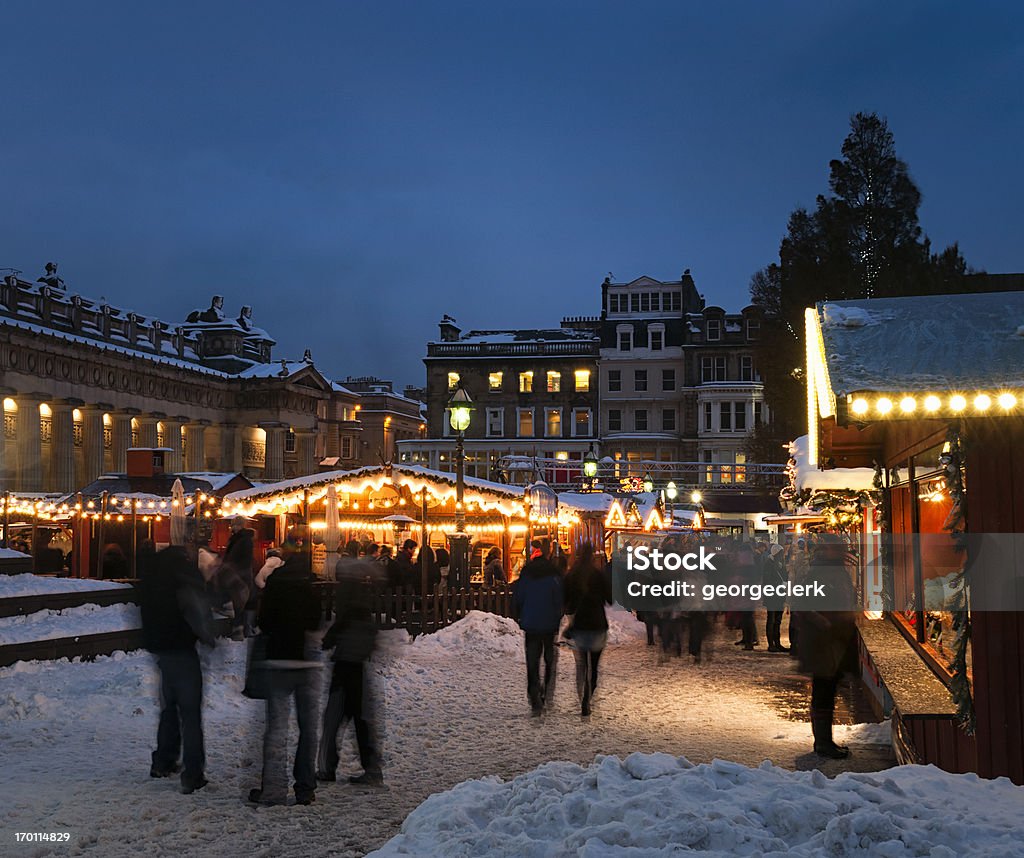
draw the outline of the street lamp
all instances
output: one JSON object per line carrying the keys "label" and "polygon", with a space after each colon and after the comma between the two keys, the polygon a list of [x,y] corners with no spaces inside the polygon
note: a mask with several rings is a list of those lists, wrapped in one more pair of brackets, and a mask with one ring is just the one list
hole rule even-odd
{"label": "street lamp", "polygon": [[462,586],[468,586],[468,536],[465,529],[464,492],[465,467],[464,434],[469,427],[474,407],[471,398],[461,385],[456,390],[448,403],[450,425],[456,433],[456,486],[455,533],[452,538],[452,549],[451,564],[455,579]]}
{"label": "street lamp", "polygon": [[698,490],[694,490],[691,494],[691,501],[695,504],[700,504],[702,500],[702,493]]}
{"label": "street lamp", "polygon": [[642,481],[643,488],[644,492],[649,493],[653,491],[654,487],[654,481],[649,471],[644,474]]}
{"label": "street lamp", "polygon": [[670,525],[674,525],[674,502],[678,494],[678,490],[674,481],[669,481],[666,486],[665,490],[665,494],[668,500],[669,521]]}
{"label": "street lamp", "polygon": [[598,472],[598,462],[592,446],[585,455],[583,459],[583,473],[585,480],[585,487],[593,491],[596,487],[596,480]]}

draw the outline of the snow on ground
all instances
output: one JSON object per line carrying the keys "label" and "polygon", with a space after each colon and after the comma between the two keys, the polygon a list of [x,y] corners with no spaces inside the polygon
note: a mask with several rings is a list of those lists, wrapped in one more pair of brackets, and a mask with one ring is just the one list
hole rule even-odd
{"label": "snow on ground", "polygon": [[130,584],[88,579],[49,577],[26,573],[14,575],[0,575],[0,598],[6,598],[47,594],[130,588]]}
{"label": "snow on ground", "polygon": [[140,612],[138,606],[131,604],[116,605],[104,607],[89,604],[60,610],[46,610],[19,616],[0,618],[0,645],[11,644],[141,628]]}
{"label": "snow on ground", "polygon": [[589,766],[551,762],[506,783],[494,778],[469,781],[425,801],[403,824],[402,833],[372,855],[386,856],[601,856],[627,853],[647,856],[676,855],[693,850],[709,856],[932,856],[1023,856],[1019,821],[1023,791],[1006,780],[984,781],[972,776],[947,774],[933,767],[912,766],[879,774],[843,774],[832,780],[817,772],[789,772],[766,763],[754,769],[717,759],[701,766],[666,754],[632,754],[625,758],[599,757]]}
{"label": "snow on ground", "polygon": [[[824,761],[810,753],[810,729],[786,716],[806,712],[806,685],[786,656],[733,648],[734,632],[718,628],[699,667],[682,658],[663,663],[657,651],[644,645],[642,624],[616,610],[591,719],[581,719],[573,687],[572,652],[561,645],[553,709],[537,719],[529,716],[520,633],[508,620],[476,614],[431,638],[412,641],[404,631],[382,633],[372,675],[383,701],[385,791],[362,791],[344,784],[344,775],[359,772],[348,735],[338,784],[320,785],[315,805],[253,809],[243,799],[259,781],[264,704],[240,696],[246,645],[225,640],[202,655],[205,672],[204,718],[209,786],[191,796],[181,796],[174,780],[147,777],[158,712],[157,673],[147,653],[119,654],[89,662],[31,662],[0,669],[0,804],[5,810],[4,843],[17,831],[67,831],[70,843],[20,845],[18,854],[130,856],[144,849],[150,856],[361,856],[397,835],[404,819],[430,796],[480,778],[432,801],[454,802],[449,833],[455,839],[466,822],[522,846],[516,808],[547,795],[537,823],[568,818],[613,842],[690,817],[665,802],[677,794],[706,806],[692,822],[692,831],[709,828],[709,842],[725,843],[725,828],[749,837],[746,855],[771,837],[813,836],[807,816],[819,826],[866,826],[862,835],[877,843],[883,823],[874,800],[890,788],[852,779],[833,791],[822,778],[786,774],[781,770],[876,771],[892,764],[887,751],[861,745],[848,761]],[[987,783],[964,777],[941,785],[958,803],[984,804],[995,813],[1004,794]],[[665,789],[665,797],[632,795],[629,814],[616,819],[614,794],[627,797],[633,780]],[[422,838],[437,813],[429,803],[410,820],[403,837]],[[576,847],[552,841],[514,854],[577,855]],[[721,757],[735,762],[690,771],[674,760],[681,755],[699,765]],[[592,839],[588,854],[609,854],[614,848]],[[889,772],[874,779],[894,778],[910,796],[913,786]],[[646,781],[633,776],[653,769],[669,773]],[[767,759],[782,769],[747,770]],[[892,791],[897,817],[908,802]],[[668,756],[629,760],[633,752]],[[509,814],[504,823],[493,815],[504,807]],[[934,820],[935,832],[954,821]],[[603,754],[627,760],[597,760]]]}

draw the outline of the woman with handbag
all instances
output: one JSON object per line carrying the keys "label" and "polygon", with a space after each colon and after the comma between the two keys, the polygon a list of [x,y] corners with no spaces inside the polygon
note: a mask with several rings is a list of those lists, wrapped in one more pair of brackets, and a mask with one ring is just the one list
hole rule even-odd
{"label": "woman with handbag", "polygon": [[612,604],[612,590],[603,567],[603,554],[597,555],[591,543],[584,543],[578,550],[565,580],[565,612],[571,616],[571,622],[563,635],[571,641],[575,660],[577,691],[581,706],[581,715],[585,717],[591,715],[591,700],[598,683],[598,664],[607,640],[608,624],[604,606]]}

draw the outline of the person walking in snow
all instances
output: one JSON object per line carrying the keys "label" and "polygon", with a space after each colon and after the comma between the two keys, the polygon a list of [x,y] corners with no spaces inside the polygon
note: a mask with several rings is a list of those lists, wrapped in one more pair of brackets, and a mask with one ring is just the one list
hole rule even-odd
{"label": "person walking in snow", "polygon": [[156,750],[152,752],[150,775],[157,778],[167,777],[180,770],[179,753],[183,750],[184,769],[181,775],[181,792],[189,794],[206,786],[204,742],[201,716],[203,687],[202,671],[195,644],[198,640],[211,648],[215,645],[209,605],[204,592],[204,581],[196,564],[182,546],[170,546],[157,553],[143,566],[139,586],[139,596],[144,647],[155,655],[160,674],[160,712]]}
{"label": "person walking in snow", "polygon": [[[766,638],[768,642],[768,652],[789,652],[781,643],[781,627],[785,606],[785,596],[773,595],[761,598],[767,612],[766,627]],[[785,549],[780,544],[772,544],[762,561],[762,583],[764,587],[784,588],[788,581],[788,574],[783,558]]]}
{"label": "person walking in snow", "polygon": [[[533,715],[541,715],[545,705],[551,706],[553,700],[557,661],[555,638],[559,628],[564,606],[562,577],[545,552],[545,547],[542,543],[535,557],[525,564],[513,588],[513,605],[520,627],[524,630],[528,697]],[[543,681],[540,674],[540,660],[543,653],[545,667]]]}
{"label": "person walking in snow", "polygon": [[268,578],[261,605],[259,624],[262,634],[267,637],[265,659],[261,666],[268,673],[261,787],[249,791],[250,802],[266,805],[285,804],[287,799],[286,764],[290,700],[294,698],[299,734],[293,770],[296,804],[311,804],[315,799],[315,765],[317,749],[317,716],[319,697],[316,669],[320,666],[313,652],[312,633],[320,627],[320,604],[313,590],[309,555],[299,544],[289,541],[282,546],[283,564]]}
{"label": "person walking in snow", "polygon": [[581,708],[581,716],[590,716],[592,696],[597,687],[599,660],[607,642],[608,624],[604,606],[613,603],[610,582],[596,557],[593,546],[586,542],[577,551],[574,562],[565,579],[565,613],[571,616],[570,626],[564,635],[571,640],[576,666],[576,685]]}

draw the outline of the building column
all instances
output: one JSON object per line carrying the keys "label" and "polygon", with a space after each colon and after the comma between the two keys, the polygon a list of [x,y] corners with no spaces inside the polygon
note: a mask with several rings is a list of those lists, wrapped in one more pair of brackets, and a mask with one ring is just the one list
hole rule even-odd
{"label": "building column", "polygon": [[239,473],[243,471],[242,456],[242,444],[239,424],[225,423],[220,425],[220,468],[223,473]]}
{"label": "building column", "polygon": [[266,434],[264,471],[263,480],[281,480],[284,476],[284,452],[286,425],[278,423],[259,424]]}
{"label": "building column", "polygon": [[81,407],[83,428],[82,470],[76,482],[79,488],[87,486],[100,476],[104,471],[104,455],[105,451],[103,418],[104,408],[98,405],[86,405]]}
{"label": "building column", "polygon": [[40,405],[46,394],[22,394],[17,397],[17,447],[18,453],[16,487],[19,492],[38,492],[43,490],[43,480]]}
{"label": "building column", "polygon": [[[0,491],[12,490],[14,485],[13,478],[13,470],[10,466],[14,463],[15,453],[13,443],[8,450],[6,427],[6,411],[0,406],[0,417],[2,421],[0,425]],[[9,398],[13,398],[16,394],[15,390],[7,388],[0,388],[0,401]]]}
{"label": "building column", "polygon": [[185,449],[184,472],[191,473],[204,472],[206,468],[205,435],[205,421],[188,423],[184,426],[185,434]]}
{"label": "building column", "polygon": [[51,466],[48,490],[52,491],[69,492],[75,490],[74,422],[73,413],[74,408],[82,404],[81,400],[58,400],[50,400],[51,416]]}
{"label": "building column", "polygon": [[160,415],[148,414],[140,414],[135,418],[137,426],[138,438],[136,446],[140,448],[155,448],[159,446],[157,423]]}
{"label": "building column", "polygon": [[134,410],[110,412],[111,422],[111,473],[125,473],[127,469],[127,451],[132,445],[132,416],[138,412]]}
{"label": "building column", "polygon": [[297,475],[302,476],[314,473],[318,470],[316,463],[315,451],[317,436],[316,430],[310,429],[295,429],[296,443],[296,461]]}
{"label": "building column", "polygon": [[182,425],[185,418],[166,418],[161,421],[163,429],[163,446],[171,451],[168,455],[165,464],[165,471],[172,473],[180,473],[183,468],[182,445]]}

